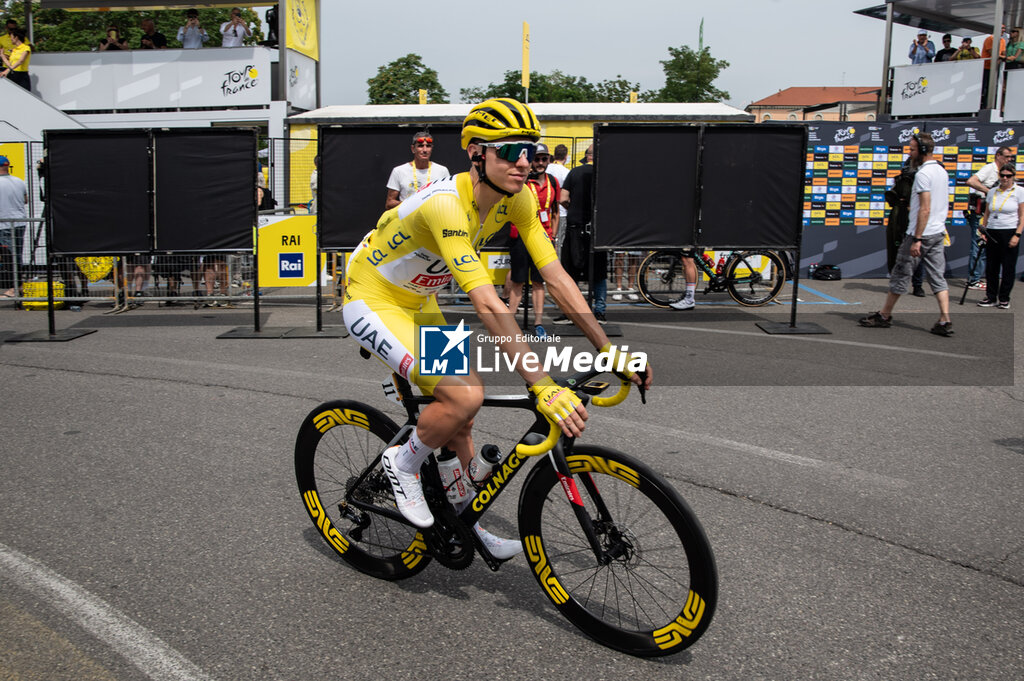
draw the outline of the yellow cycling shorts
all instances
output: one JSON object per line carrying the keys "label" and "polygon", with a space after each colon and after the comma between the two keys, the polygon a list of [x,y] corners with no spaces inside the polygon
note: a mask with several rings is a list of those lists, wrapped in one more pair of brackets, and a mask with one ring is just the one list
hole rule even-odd
{"label": "yellow cycling shorts", "polygon": [[420,388],[423,394],[430,395],[442,376],[420,376],[416,359],[416,341],[420,325],[444,325],[446,322],[434,295],[427,297],[419,308],[412,308],[398,304],[385,292],[374,291],[373,287],[361,286],[359,282],[350,281],[344,295],[343,320],[350,334],[363,347],[369,351],[396,373]]}

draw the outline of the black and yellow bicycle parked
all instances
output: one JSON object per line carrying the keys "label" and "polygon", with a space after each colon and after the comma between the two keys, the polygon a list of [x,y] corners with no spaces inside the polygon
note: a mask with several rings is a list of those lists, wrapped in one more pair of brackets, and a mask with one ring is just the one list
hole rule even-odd
{"label": "black and yellow bicycle parked", "polygon": [[[420,407],[433,398],[414,395],[407,381],[393,374],[393,385],[409,416],[401,428],[383,412],[359,401],[339,400],[322,404],[305,417],[295,445],[296,478],[307,512],[328,544],[350,565],[371,576],[392,581],[414,576],[434,560],[451,569],[466,569],[477,554],[496,572],[503,561],[492,556],[470,528],[489,509],[530,457],[538,457],[521,489],[518,507],[519,530],[529,567],[550,601],[571,622],[602,645],[640,657],[674,654],[692,645],[709,626],[717,603],[717,572],[710,544],[696,516],[674,488],[652,469],[631,456],[606,447],[578,444],[538,414],[531,395],[485,396],[484,407],[533,410],[535,423],[515,447],[494,466],[490,477],[477,484],[475,500],[459,514],[447,499],[433,454],[421,470],[424,492],[436,522],[426,531],[412,526],[397,510],[390,485],[380,467],[380,455],[387,447],[404,441],[416,424]],[[605,399],[598,395],[609,387],[594,371],[558,381],[599,407],[616,405],[627,397],[631,383],[624,380],[618,393]]]}
{"label": "black and yellow bicycle parked", "polygon": [[649,253],[640,266],[637,273],[637,283],[640,293],[645,300],[656,307],[664,308],[683,297],[686,285],[682,260],[687,257],[693,261],[706,278],[703,294],[726,291],[736,302],[744,306],[760,306],[768,304],[777,297],[787,277],[787,270],[782,255],[776,251],[764,249],[732,251],[723,261],[720,268],[701,250],[664,249]]}

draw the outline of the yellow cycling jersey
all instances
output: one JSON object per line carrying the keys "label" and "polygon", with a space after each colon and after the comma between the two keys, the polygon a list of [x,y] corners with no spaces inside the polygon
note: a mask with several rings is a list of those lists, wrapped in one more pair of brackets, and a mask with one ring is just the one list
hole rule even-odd
{"label": "yellow cycling jersey", "polygon": [[375,229],[366,235],[350,259],[348,279],[362,286],[378,285],[388,290],[397,302],[414,306],[422,304],[423,298],[437,292],[453,279],[466,292],[485,284],[490,284],[490,279],[478,256],[480,247],[508,221],[515,223],[533,261],[539,269],[558,258],[538,216],[538,204],[532,192],[524,191],[499,201],[481,223],[474,197],[470,173],[461,173],[432,183],[382,215]]}

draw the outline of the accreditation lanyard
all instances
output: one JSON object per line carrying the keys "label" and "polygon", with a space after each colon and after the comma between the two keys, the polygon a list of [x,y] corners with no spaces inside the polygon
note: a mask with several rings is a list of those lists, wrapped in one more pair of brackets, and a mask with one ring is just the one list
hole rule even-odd
{"label": "accreditation lanyard", "polygon": [[[1006,203],[1010,197],[1015,194],[1016,186],[1012,186],[1005,194],[1002,203],[996,208],[996,212],[1001,212]],[[997,188],[997,195],[1000,191]]]}
{"label": "accreditation lanyard", "polygon": [[[415,162],[409,162],[412,169],[412,174],[414,193],[419,192],[418,174],[417,169],[415,166]],[[432,161],[428,165],[428,169],[426,184],[429,184],[431,176],[432,170]]]}
{"label": "accreditation lanyard", "polygon": [[[540,192],[537,184],[527,182],[527,185],[530,189],[537,199],[539,208],[544,216],[548,216],[547,205],[541,205]],[[545,188],[544,192],[546,204],[550,201],[551,185],[550,180],[546,173],[544,174]],[[541,217],[542,221],[549,222],[550,218]]]}

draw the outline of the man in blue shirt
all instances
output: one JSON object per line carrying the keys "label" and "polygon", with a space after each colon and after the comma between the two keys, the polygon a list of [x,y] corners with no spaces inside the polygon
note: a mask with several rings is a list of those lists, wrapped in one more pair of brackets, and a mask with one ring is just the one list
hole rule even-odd
{"label": "man in blue shirt", "polygon": [[911,44],[909,55],[912,64],[922,64],[932,62],[935,56],[936,50],[933,42],[927,39],[927,32],[922,28],[918,33],[916,41]]}

